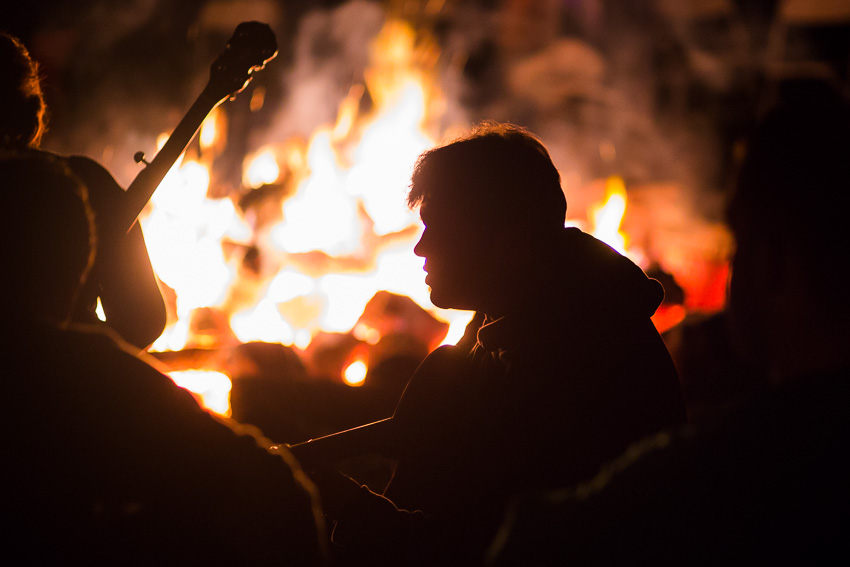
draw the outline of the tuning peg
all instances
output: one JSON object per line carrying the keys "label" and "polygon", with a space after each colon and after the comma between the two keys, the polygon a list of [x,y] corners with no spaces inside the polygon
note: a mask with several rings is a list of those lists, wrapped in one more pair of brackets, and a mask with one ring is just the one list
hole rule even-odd
{"label": "tuning peg", "polygon": [[141,151],[139,151],[135,153],[133,158],[136,163],[144,163],[145,165],[149,165],[149,163],[145,158],[145,153]]}

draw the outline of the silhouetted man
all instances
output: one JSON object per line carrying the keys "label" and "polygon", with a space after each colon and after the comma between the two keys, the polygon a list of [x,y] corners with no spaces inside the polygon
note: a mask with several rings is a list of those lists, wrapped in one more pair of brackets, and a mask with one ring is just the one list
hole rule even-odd
{"label": "silhouetted man", "polygon": [[106,328],[69,323],[74,301],[94,260],[96,235],[85,188],[61,159],[42,152],[0,153],[0,241],[4,246],[4,272],[0,302],[4,330],[0,353],[3,375],[3,555],[10,564],[152,565],[157,564],[207,564],[223,561],[238,565],[271,564],[316,565],[324,562],[324,535],[312,486],[286,450],[269,453],[267,440],[204,411],[190,395],[131,351]]}
{"label": "silhouetted man", "polygon": [[566,203],[558,173],[541,141],[514,125],[486,123],[467,136],[421,155],[413,174],[409,203],[418,207],[425,229],[414,251],[423,258],[434,305],[476,311],[479,316],[459,345],[442,347],[431,354],[412,377],[391,421],[296,447],[296,455],[311,463],[322,444],[344,446],[346,437],[355,443],[371,429],[382,432],[383,440],[369,447],[397,460],[398,466],[385,494],[395,506],[420,513],[393,515],[365,494],[341,503],[341,490],[328,477],[316,476],[329,510],[338,522],[335,541],[392,563],[447,564],[478,560],[510,496],[528,490],[565,486],[593,475],[600,465],[640,437],[684,421],[684,410],[672,361],[650,319],[664,294],[660,284],[610,247],[575,228],[564,229]]}
{"label": "silhouetted man", "polygon": [[494,548],[497,565],[755,565],[846,564],[850,558],[846,539],[850,524],[850,352],[850,303],[843,268],[850,242],[845,220],[850,204],[848,160],[850,153],[850,104],[822,85],[788,90],[788,98],[765,119],[750,143],[729,210],[729,221],[737,242],[730,288],[730,310],[741,354],[770,379],[770,385],[714,426],[660,434],[635,446],[592,482],[568,490],[522,501],[511,513]]}
{"label": "silhouetted man", "polygon": [[[100,297],[108,326],[118,332],[125,341],[139,349],[146,349],[162,332],[166,323],[166,309],[148,255],[141,229],[138,223],[126,235],[121,227],[114,227],[110,222],[122,208],[124,191],[103,167],[89,158],[76,155],[63,158],[72,171],[86,183],[101,238],[99,253],[87,289],[83,290],[74,319],[81,322],[98,323],[95,313],[96,299]],[[0,33],[0,150],[39,149],[46,128],[47,114],[38,66],[22,43],[11,35]]]}

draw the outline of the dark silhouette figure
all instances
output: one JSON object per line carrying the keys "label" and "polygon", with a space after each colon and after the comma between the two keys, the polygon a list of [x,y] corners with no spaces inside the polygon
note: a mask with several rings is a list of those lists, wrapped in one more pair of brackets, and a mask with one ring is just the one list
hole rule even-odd
{"label": "dark silhouette figure", "polygon": [[4,242],[6,272],[1,296],[4,332],[0,352],[3,368],[3,399],[2,426],[4,433],[3,554],[9,564],[71,564],[104,565],[207,564],[224,561],[236,565],[272,564],[317,565],[325,562],[323,525],[312,485],[286,450],[269,451],[269,441],[235,424],[205,412],[190,395],[133,352],[107,327],[68,323],[74,300],[92,263],[93,223],[84,185],[68,170],[66,160],[32,150],[0,157],[0,183],[4,200],[0,212],[0,241]]}
{"label": "dark silhouette figure", "polygon": [[[97,256],[87,288],[82,291],[75,319],[81,322],[98,322],[95,312],[96,301],[99,296],[108,325],[130,344],[145,350],[162,332],[166,323],[166,309],[148,255],[141,229],[138,223],[127,233],[109,222],[122,207],[123,190],[106,170],[91,159],[81,156],[63,157],[72,171],[86,184],[100,239]],[[47,110],[42,91],[38,66],[19,39],[0,32],[0,137],[3,149],[38,148],[46,130]]]}
{"label": "dark silhouette figure", "polygon": [[[332,475],[316,476],[329,512],[338,522],[333,538],[353,555],[362,552],[373,561],[394,564],[453,564],[479,560],[511,496],[529,490],[562,487],[593,475],[600,465],[642,436],[684,422],[684,408],[673,363],[650,318],[664,296],[662,286],[610,247],[579,230],[564,228],[566,204],[558,173],[541,141],[523,129],[509,124],[486,123],[466,137],[422,154],[413,175],[409,203],[419,207],[425,229],[414,251],[424,258],[433,303],[441,307],[474,310],[478,314],[459,345],[442,347],[431,353],[412,377],[391,420],[295,447],[308,468],[335,451],[375,450],[398,461],[382,503],[365,491],[347,496]],[[419,512],[400,514],[395,507]]]}
{"label": "dark silhouette figure", "polygon": [[633,447],[592,482],[557,493],[523,500],[512,510],[494,547],[496,565],[644,565],[778,565],[846,564],[850,558],[846,537],[850,523],[850,417],[850,333],[847,326],[850,304],[841,268],[850,243],[845,221],[850,199],[847,158],[850,154],[850,104],[821,85],[789,86],[780,106],[767,115],[750,142],[729,209],[730,224],[737,241],[729,300],[734,339],[745,360],[770,379],[768,386],[711,426],[661,434]]}

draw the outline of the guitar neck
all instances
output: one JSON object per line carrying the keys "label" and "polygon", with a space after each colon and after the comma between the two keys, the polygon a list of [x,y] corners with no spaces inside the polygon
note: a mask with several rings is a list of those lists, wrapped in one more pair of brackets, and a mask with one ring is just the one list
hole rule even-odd
{"label": "guitar neck", "polygon": [[171,168],[192,140],[203,122],[212,110],[230,96],[242,91],[250,81],[252,73],[265,67],[266,63],[277,55],[277,46],[274,34],[267,24],[253,21],[239,23],[225,49],[213,63],[210,70],[210,81],[174,130],[163,147],[154,158],[136,177],[125,192],[125,208],[115,220],[117,226],[126,231],[130,230],[146,204]]}
{"label": "guitar neck", "polygon": [[209,113],[222,102],[224,98],[217,100],[214,96],[210,96],[205,88],[174,130],[167,141],[154,158],[138,174],[125,191],[125,206],[119,226],[126,230],[131,228],[153,194],[173,165],[189,145]]}

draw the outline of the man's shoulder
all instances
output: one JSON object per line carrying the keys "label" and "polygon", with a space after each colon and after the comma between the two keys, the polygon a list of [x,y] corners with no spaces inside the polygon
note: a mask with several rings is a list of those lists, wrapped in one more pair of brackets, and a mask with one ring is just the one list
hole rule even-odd
{"label": "man's shoulder", "polygon": [[451,405],[450,400],[454,399],[463,382],[463,377],[470,367],[468,350],[457,346],[444,345],[431,352],[423,361],[411,377],[395,411],[394,420],[398,423],[414,421],[433,415],[432,412],[439,412]]}

